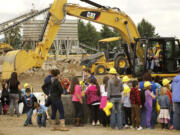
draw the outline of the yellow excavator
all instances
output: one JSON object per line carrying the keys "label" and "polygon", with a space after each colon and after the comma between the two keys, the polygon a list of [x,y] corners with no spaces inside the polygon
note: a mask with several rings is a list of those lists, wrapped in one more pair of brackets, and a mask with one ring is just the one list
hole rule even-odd
{"label": "yellow excavator", "polygon": [[35,50],[32,50],[28,52],[24,50],[9,51],[4,58],[2,66],[2,79],[5,79],[9,78],[11,73],[15,71],[19,74],[31,68],[36,67],[41,67],[47,56],[50,48],[61,24],[62,24],[65,18],[66,14],[72,16],[91,21],[101,24],[109,26],[115,28],[120,34],[123,40],[127,43],[126,48],[127,56],[129,63],[130,66],[133,70],[133,63],[130,56],[129,56],[133,51],[134,53],[135,51],[134,56],[140,60],[138,61],[143,61],[145,57],[144,49],[141,45],[139,41],[135,39],[140,39],[140,35],[136,27],[136,26],[129,16],[117,8],[114,8],[106,7],[96,3],[89,0],[80,0],[82,1],[92,5],[96,8],[92,8],[82,7],[78,5],[74,4],[69,4],[68,5],[67,0],[54,0],[49,10],[49,12],[44,28],[43,33],[41,37],[41,41],[37,44]]}
{"label": "yellow excavator", "polygon": [[[4,58],[2,68],[2,79],[6,79],[9,78],[11,73],[15,71],[19,74],[33,67],[41,67],[43,63],[47,56],[49,50],[57,33],[61,23],[63,23],[65,15],[76,16],[76,17],[91,21],[110,26],[117,29],[120,33],[123,39],[130,45],[130,44],[135,42],[134,38],[138,38],[140,37],[138,32],[134,23],[130,18],[130,17],[123,12],[122,13],[119,9],[107,8],[92,2],[92,1],[81,0],[97,7],[98,8],[90,8],[82,7],[78,5],[74,4],[69,4],[68,5],[67,0],[54,0],[54,2],[50,7],[48,20],[46,21],[45,28],[42,38],[41,42],[37,43],[35,50],[34,50],[27,52],[24,50],[9,51]],[[142,60],[143,58],[143,50],[138,46],[139,48],[137,54]]]}

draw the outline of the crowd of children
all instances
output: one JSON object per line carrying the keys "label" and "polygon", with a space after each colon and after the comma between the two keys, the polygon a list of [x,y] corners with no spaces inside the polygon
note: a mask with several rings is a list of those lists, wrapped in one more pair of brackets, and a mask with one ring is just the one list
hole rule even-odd
{"label": "crowd of children", "polygon": [[[117,74],[116,70],[113,68],[109,70],[109,75],[104,77],[100,86],[98,82],[94,75],[91,74],[90,70],[86,69],[84,71],[84,80],[80,84],[78,77],[73,77],[71,81],[66,81],[67,83],[62,84],[62,78],[59,77],[59,70],[52,70],[49,75],[45,79],[44,84],[42,87],[43,91],[47,96],[46,100],[45,105],[40,105],[37,99],[33,93],[32,94],[32,89],[28,83],[24,84],[24,87],[21,91],[18,98],[16,96],[17,92],[11,93],[9,91],[12,87],[12,81],[15,85],[13,87],[17,89],[20,88],[20,82],[18,81],[16,75],[16,81],[9,80],[7,83],[3,83],[2,87],[2,91],[0,91],[0,114],[7,114],[8,107],[12,100],[9,95],[13,96],[14,100],[14,105],[18,102],[23,102],[24,105],[23,112],[27,114],[27,117],[24,123],[24,126],[32,125],[32,119],[33,111],[36,110],[34,116],[37,120],[37,125],[40,127],[46,127],[46,120],[50,118],[50,117],[47,111],[47,107],[51,106],[52,111],[51,118],[52,130],[68,131],[65,125],[64,108],[61,99],[61,94],[65,94],[69,93],[72,94],[72,102],[74,107],[75,113],[75,126],[82,126],[83,112],[83,104],[87,104],[90,112],[90,116],[89,120],[93,126],[100,126],[101,124],[105,127],[109,126],[113,129],[117,126],[120,130],[124,128],[133,128],[139,130],[146,128],[153,129],[158,122],[161,123],[162,129],[173,129],[174,125],[173,116],[179,115],[176,112],[174,115],[174,103],[172,100],[172,88],[176,87],[174,83],[171,88],[171,81],[165,78],[160,82],[161,78],[157,76],[153,81],[150,73],[145,73],[141,80],[132,80],[127,76],[120,78]],[[56,126],[56,113],[58,109],[60,116],[60,126],[58,129]],[[15,112],[19,117],[19,111],[15,105],[15,108],[11,107],[10,114],[11,115]],[[113,106],[109,108],[110,113],[105,112],[104,108],[108,109],[108,103],[112,103]],[[176,108],[178,108],[179,104],[176,104]],[[69,85],[65,88],[63,86],[65,85]],[[85,101],[83,99],[85,95]]]}

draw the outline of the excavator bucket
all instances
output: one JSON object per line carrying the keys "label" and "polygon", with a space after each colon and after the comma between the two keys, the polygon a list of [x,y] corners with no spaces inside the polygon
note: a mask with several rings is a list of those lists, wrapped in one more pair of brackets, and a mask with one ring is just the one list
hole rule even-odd
{"label": "excavator bucket", "polygon": [[33,52],[32,51],[28,52],[27,52],[24,50],[17,50],[15,51],[9,51],[5,56],[1,56],[0,60],[2,65],[1,66],[1,70],[2,76],[0,77],[4,80],[8,79],[10,76],[12,72],[17,72],[19,74],[31,68],[35,65],[35,60],[33,56]]}

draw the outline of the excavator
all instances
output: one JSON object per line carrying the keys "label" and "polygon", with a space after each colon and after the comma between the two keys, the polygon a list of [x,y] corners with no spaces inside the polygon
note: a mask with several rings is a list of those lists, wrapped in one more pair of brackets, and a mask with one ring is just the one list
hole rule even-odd
{"label": "excavator", "polygon": [[145,56],[144,49],[141,45],[136,39],[140,39],[140,35],[134,23],[128,15],[123,12],[118,8],[114,8],[106,7],[89,0],[79,0],[85,2],[93,6],[93,8],[82,7],[76,4],[71,4],[67,3],[67,0],[54,0],[49,10],[49,13],[47,18],[40,38],[40,42],[38,42],[35,49],[28,52],[24,50],[9,51],[4,58],[2,66],[2,79],[8,79],[11,73],[15,71],[19,74],[31,68],[36,67],[41,67],[47,56],[50,48],[52,44],[57,32],[61,25],[64,21],[66,15],[74,16],[83,19],[87,20],[112,27],[116,29],[120,34],[122,38],[126,43],[125,47],[125,51],[128,59],[129,65],[133,72],[135,62],[132,62],[131,55],[134,51],[134,58],[138,58],[140,62],[144,61]]}

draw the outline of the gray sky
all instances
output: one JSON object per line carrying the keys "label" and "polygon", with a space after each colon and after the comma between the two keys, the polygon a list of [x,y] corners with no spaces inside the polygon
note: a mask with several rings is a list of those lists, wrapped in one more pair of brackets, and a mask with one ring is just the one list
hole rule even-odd
{"label": "gray sky", "polygon": [[[119,8],[132,18],[132,19],[135,23],[136,24],[140,22],[142,18],[144,18],[154,25],[156,28],[156,32],[160,34],[162,36],[175,36],[179,38],[180,38],[180,0],[93,0],[100,4],[107,6],[113,7],[117,7]],[[45,8],[49,6],[49,4],[53,2],[53,0],[0,0],[1,1],[0,16],[0,23],[12,18],[23,14],[24,13],[28,12],[33,8],[32,3],[34,4],[35,9],[39,10]],[[75,3],[84,6],[89,6],[78,0],[68,0],[68,3]],[[100,24],[96,26],[99,28]]]}

